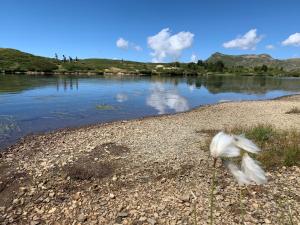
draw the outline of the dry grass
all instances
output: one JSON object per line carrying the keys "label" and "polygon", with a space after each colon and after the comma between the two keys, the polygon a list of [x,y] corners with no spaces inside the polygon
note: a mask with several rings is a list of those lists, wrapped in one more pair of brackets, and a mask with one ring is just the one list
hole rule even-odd
{"label": "dry grass", "polygon": [[264,167],[269,169],[273,169],[277,167],[287,166],[287,167],[300,165],[300,132],[292,129],[287,131],[276,130],[273,126],[269,125],[262,124],[252,127],[236,127],[226,132],[234,134],[244,134],[248,138],[256,143],[263,151],[258,155],[254,155],[255,158],[262,163]]}
{"label": "dry grass", "polygon": [[[288,166],[286,167],[295,166],[300,166],[300,132],[292,129],[287,131],[277,130],[271,125],[264,124],[260,124],[252,127],[235,127],[224,131],[227,133],[238,135],[243,134],[249,139],[258,145],[262,150],[260,154],[252,156],[262,163],[263,167],[267,169],[274,169],[277,167]],[[208,149],[212,138],[218,131],[212,130],[208,132],[202,131],[202,132],[209,136],[206,142],[204,149]]]}
{"label": "dry grass", "polygon": [[287,110],[286,114],[300,114],[300,109],[298,107],[295,107],[291,108],[288,112]]}

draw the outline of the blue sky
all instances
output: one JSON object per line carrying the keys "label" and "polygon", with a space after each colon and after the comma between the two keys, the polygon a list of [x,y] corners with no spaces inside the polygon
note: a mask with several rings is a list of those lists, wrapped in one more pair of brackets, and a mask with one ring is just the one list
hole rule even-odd
{"label": "blue sky", "polygon": [[168,61],[173,60],[190,61],[191,57],[205,59],[214,52],[221,52],[227,54],[237,54],[268,53],[277,58],[300,57],[300,0],[211,0],[207,1],[193,0],[97,0],[53,0],[49,1],[33,0],[0,0],[0,47],[14,48],[39,55],[53,57],[56,51],[59,55],[76,56],[83,58],[95,57],[102,58],[121,58],[139,61]]}

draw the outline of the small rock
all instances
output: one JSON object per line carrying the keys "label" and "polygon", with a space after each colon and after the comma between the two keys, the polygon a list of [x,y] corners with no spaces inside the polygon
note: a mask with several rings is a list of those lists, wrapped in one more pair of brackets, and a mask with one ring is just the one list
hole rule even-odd
{"label": "small rock", "polygon": [[271,224],[271,221],[267,219],[266,219],[263,221],[267,224]]}
{"label": "small rock", "polygon": [[143,222],[147,220],[147,218],[143,216],[139,218],[139,221]]}
{"label": "small rock", "polygon": [[109,197],[110,199],[114,199],[115,197],[115,195],[111,193],[110,192]]}
{"label": "small rock", "polygon": [[17,204],[21,201],[18,199],[14,199],[13,202],[13,204]]}
{"label": "small rock", "polygon": [[78,217],[78,221],[80,222],[84,222],[88,219],[87,218],[84,214],[80,214]]}
{"label": "small rock", "polygon": [[155,219],[151,218],[148,218],[147,221],[149,223],[152,225],[155,225],[157,223]]}
{"label": "small rock", "polygon": [[122,217],[123,218],[128,216],[128,213],[124,212],[121,212],[117,214],[117,217]]}
{"label": "small rock", "polygon": [[124,212],[120,212],[119,214],[118,212],[116,219],[115,218],[115,223],[120,224],[122,224],[123,218],[127,217],[128,215],[128,213]]}
{"label": "small rock", "polygon": [[81,193],[80,192],[76,192],[74,196],[75,201],[76,200],[79,200],[81,196]]}
{"label": "small rock", "polygon": [[221,195],[217,195],[216,198],[218,201],[223,200],[225,198]]}
{"label": "small rock", "polygon": [[47,212],[50,214],[51,214],[55,212],[56,210],[56,208],[54,207]]}
{"label": "small rock", "polygon": [[117,181],[117,179],[118,179],[116,175],[114,175],[112,179],[113,181]]}
{"label": "small rock", "polygon": [[185,194],[181,196],[180,195],[180,200],[183,202],[189,202],[190,200],[190,195],[189,194]]}

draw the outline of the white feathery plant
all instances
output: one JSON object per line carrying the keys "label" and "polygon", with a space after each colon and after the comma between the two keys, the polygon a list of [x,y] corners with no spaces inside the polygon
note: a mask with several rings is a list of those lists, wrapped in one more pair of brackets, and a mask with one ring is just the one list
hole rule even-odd
{"label": "white feathery plant", "polygon": [[[213,174],[211,187],[210,204],[210,224],[213,225],[214,193],[215,187],[216,165],[217,160],[220,159],[226,158],[225,164],[236,180],[240,186],[247,185],[254,183],[260,185],[266,183],[267,179],[263,170],[259,165],[259,163],[250,157],[247,152],[256,154],[260,152],[260,149],[250,140],[241,135],[229,135],[223,132],[219,132],[218,134],[214,136],[211,142],[210,147],[210,153],[214,160],[213,165]],[[240,167],[233,163],[229,158],[240,157],[238,156],[242,156],[242,162]],[[240,188],[240,206],[242,211],[242,204],[241,200],[242,196],[242,192]],[[243,220],[243,214],[242,217]]]}

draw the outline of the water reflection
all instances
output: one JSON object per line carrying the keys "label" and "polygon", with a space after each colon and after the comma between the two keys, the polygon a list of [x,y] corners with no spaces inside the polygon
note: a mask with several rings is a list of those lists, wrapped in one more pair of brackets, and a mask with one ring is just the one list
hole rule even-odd
{"label": "water reflection", "polygon": [[158,111],[158,114],[165,114],[168,108],[169,109],[173,110],[176,112],[180,112],[185,111],[189,109],[189,107],[187,99],[181,96],[176,89],[166,89],[164,85],[161,83],[155,83],[151,89],[151,92],[150,96],[146,99],[147,106],[148,105],[154,108]]}
{"label": "water reflection", "polygon": [[118,93],[116,96],[116,100],[121,103],[124,102],[128,100],[128,95],[124,93]]}
{"label": "water reflection", "polygon": [[[0,149],[13,143],[20,138],[30,133],[50,131],[61,128],[78,126],[116,120],[124,120],[159,114],[181,112],[200,105],[215,103],[221,101],[249,100],[273,98],[289,94],[300,93],[300,79],[294,78],[282,78],[262,77],[228,76],[188,77],[106,77],[102,76],[84,77],[50,76],[0,75]],[[99,110],[108,107],[115,110]]]}
{"label": "water reflection", "polygon": [[56,90],[58,91],[63,88],[64,91],[71,90],[75,87],[76,90],[78,90],[79,86],[78,78],[69,77],[71,78],[66,77],[62,78],[63,77],[58,77],[58,79],[56,79]]}
{"label": "water reflection", "polygon": [[[94,84],[101,85],[105,81],[112,83],[123,82],[136,84],[138,86],[140,81],[151,83],[155,83],[172,84],[174,87],[185,82],[188,86],[190,91],[192,92],[201,87],[205,87],[210,93],[236,92],[241,93],[258,93],[262,94],[274,90],[299,91],[300,79],[294,78],[277,78],[258,76],[219,76],[197,77],[189,77],[185,78],[177,77],[136,77],[116,78],[94,77],[93,78],[83,77],[52,76],[48,77],[17,75],[0,75],[0,93],[16,93],[36,88],[40,88],[44,86],[55,86],[57,91],[66,91],[79,90],[79,82],[85,82],[89,83],[94,82]],[[116,98],[120,103],[129,99],[126,93],[122,92]]]}

